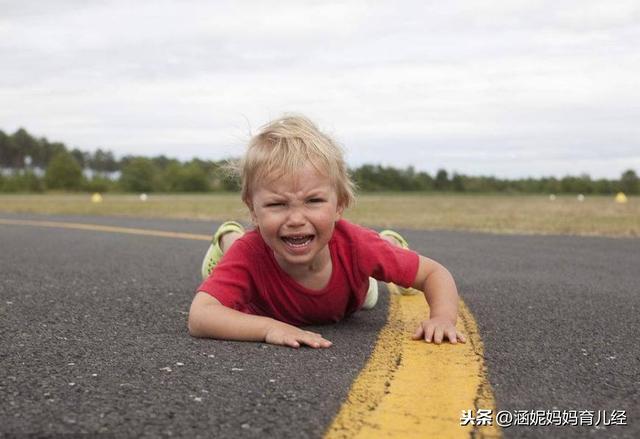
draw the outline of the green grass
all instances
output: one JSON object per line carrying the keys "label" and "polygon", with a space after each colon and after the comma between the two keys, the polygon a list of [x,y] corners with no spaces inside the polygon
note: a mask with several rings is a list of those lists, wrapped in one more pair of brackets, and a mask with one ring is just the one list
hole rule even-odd
{"label": "green grass", "polygon": [[[622,237],[640,237],[640,197],[630,197],[627,204],[616,204],[611,196],[587,196],[584,202],[579,202],[575,196],[560,196],[553,202],[545,195],[468,195],[385,193],[359,195],[357,204],[346,212],[345,217],[351,221],[372,226],[429,229],[469,230],[499,233],[528,233],[594,235]],[[0,212],[20,212],[24,213],[98,215],[202,219],[200,220],[248,219],[248,213],[237,194],[217,194],[151,194],[147,202],[141,202],[137,195],[105,194],[102,203],[91,203],[88,194],[57,194],[35,195],[20,194],[0,195]]]}

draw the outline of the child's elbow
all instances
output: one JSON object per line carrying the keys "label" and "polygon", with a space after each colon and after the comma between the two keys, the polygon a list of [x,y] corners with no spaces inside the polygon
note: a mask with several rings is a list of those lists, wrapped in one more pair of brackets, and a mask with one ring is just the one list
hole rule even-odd
{"label": "child's elbow", "polygon": [[198,335],[197,324],[193,315],[193,313],[190,313],[187,322],[187,328],[190,335],[194,337],[198,337]]}
{"label": "child's elbow", "polygon": [[210,337],[213,330],[211,323],[212,319],[215,319],[217,307],[212,305],[219,305],[218,300],[203,292],[199,292],[194,299],[190,308],[187,323],[188,332],[191,336],[201,338],[206,337]]}
{"label": "child's elbow", "polygon": [[193,309],[193,307],[190,311],[187,322],[187,327],[189,334],[193,337],[199,338],[204,337],[203,327],[202,316],[198,309]]}

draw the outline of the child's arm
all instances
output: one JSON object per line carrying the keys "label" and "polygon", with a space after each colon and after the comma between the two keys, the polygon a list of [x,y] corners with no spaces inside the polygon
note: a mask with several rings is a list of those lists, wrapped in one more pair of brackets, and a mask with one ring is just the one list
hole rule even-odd
{"label": "child's arm", "polygon": [[454,279],[446,268],[433,260],[420,255],[419,267],[413,287],[423,291],[430,308],[430,317],[422,322],[412,338],[417,339],[424,338],[425,341],[440,344],[446,337],[451,343],[466,342],[464,335],[456,330],[456,324],[458,309],[458,294]]}
{"label": "child's arm", "polygon": [[219,339],[249,341],[262,341],[272,344],[288,346],[298,348],[302,344],[315,348],[325,348],[330,347],[332,343],[316,333],[298,328],[271,318],[246,314],[224,306],[215,298],[204,292],[198,292],[191,305],[188,321],[188,328],[191,335],[195,337],[206,337]]}

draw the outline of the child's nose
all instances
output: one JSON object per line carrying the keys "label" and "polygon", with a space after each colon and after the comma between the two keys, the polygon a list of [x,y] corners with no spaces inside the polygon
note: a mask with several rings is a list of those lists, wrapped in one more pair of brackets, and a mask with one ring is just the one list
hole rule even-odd
{"label": "child's nose", "polygon": [[288,218],[288,222],[290,226],[299,225],[304,225],[306,221],[304,214],[301,209],[297,208],[293,208],[292,210],[291,208]]}

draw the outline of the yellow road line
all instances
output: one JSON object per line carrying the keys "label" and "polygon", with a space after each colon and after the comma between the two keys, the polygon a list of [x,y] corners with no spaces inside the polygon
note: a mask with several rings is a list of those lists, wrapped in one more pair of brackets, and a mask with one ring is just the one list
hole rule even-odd
{"label": "yellow road line", "polygon": [[[461,410],[493,409],[495,414],[495,404],[483,359],[483,348],[474,319],[466,305],[461,300],[459,329],[467,335],[467,343],[454,345],[446,343],[439,345],[412,340],[411,335],[421,320],[428,314],[426,302],[423,295],[401,296],[395,291],[391,296],[388,322],[381,332],[372,356],[353,384],[345,402],[325,435],[325,439],[346,438],[478,438],[498,438],[502,435],[497,427],[484,427],[460,426]],[[395,285],[389,285],[390,290],[395,290]]]}
{"label": "yellow road line", "polygon": [[141,235],[169,238],[186,239],[191,240],[210,241],[213,235],[205,235],[185,233],[171,232],[155,230],[120,227],[79,223],[69,223],[50,221],[14,220],[0,218],[0,224],[17,225],[23,225],[41,227],[61,228],[82,230]]}
{"label": "yellow road line", "polygon": [[[459,327],[467,336],[467,343],[454,345],[446,343],[438,345],[412,340],[409,336],[429,311],[423,295],[401,296],[392,284],[388,286],[392,292],[387,323],[381,331],[373,354],[353,384],[346,401],[328,429],[325,438],[469,438],[498,438],[502,435],[497,427],[460,427],[461,410],[496,409],[483,358],[483,347],[475,321],[465,304],[461,300]],[[209,241],[212,236],[194,234],[78,223],[0,219],[0,224],[59,228],[131,234],[193,240]]]}

